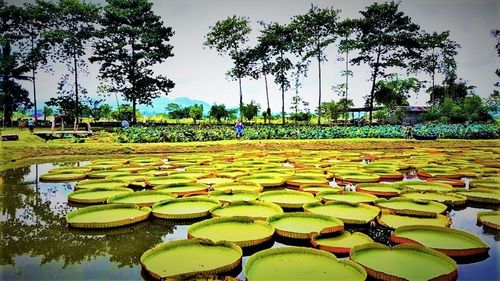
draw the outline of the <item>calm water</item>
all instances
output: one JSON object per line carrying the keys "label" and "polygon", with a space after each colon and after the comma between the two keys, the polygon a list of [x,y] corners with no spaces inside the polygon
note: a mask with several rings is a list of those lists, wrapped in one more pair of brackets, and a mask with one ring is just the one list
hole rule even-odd
{"label": "calm water", "polygon": [[[54,167],[66,164],[43,164],[9,170],[2,174],[3,182],[0,188],[0,235],[2,245],[0,249],[0,280],[132,280],[149,279],[142,270],[139,262],[141,254],[161,242],[187,238],[186,230],[192,221],[181,222],[153,219],[128,227],[104,231],[93,230],[89,231],[69,228],[65,219],[66,213],[78,207],[67,203],[67,194],[72,191],[74,183],[46,183],[38,182],[38,175],[44,174]],[[458,260],[459,274],[458,280],[499,280],[498,245],[499,233],[476,224],[476,212],[494,208],[491,206],[467,205],[468,207],[449,211],[453,228],[465,230],[478,236],[491,247],[488,256],[465,260]],[[366,233],[378,242],[387,243],[389,231],[376,227],[371,229],[365,228],[355,230]],[[277,238],[273,242],[257,250],[269,247],[280,247],[296,243]],[[245,280],[241,267],[230,274]],[[243,267],[251,253],[247,251],[243,261]]]}

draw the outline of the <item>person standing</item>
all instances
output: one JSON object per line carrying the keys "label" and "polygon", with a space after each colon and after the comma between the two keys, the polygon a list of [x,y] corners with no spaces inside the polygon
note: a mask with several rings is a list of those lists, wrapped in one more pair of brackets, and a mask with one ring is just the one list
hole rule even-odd
{"label": "person standing", "polygon": [[122,128],[127,128],[131,125],[129,123],[126,119],[124,120],[123,120],[121,124]]}
{"label": "person standing", "polygon": [[238,119],[235,125],[236,137],[238,139],[239,139],[243,136],[243,132],[244,128],[242,122],[239,120]]}
{"label": "person standing", "polygon": [[32,118],[31,117],[28,121],[28,125],[30,133],[33,134],[34,130],[34,122]]}

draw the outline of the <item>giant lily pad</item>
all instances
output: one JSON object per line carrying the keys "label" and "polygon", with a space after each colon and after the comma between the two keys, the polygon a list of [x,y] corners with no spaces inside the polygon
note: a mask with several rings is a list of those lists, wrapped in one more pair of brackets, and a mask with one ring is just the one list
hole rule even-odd
{"label": "giant lily pad", "polygon": [[162,185],[156,186],[153,188],[154,190],[165,191],[182,196],[183,195],[185,195],[200,192],[204,192],[208,190],[208,186],[204,184],[200,183],[180,183],[178,184]]}
{"label": "giant lily pad", "polygon": [[405,188],[417,191],[427,191],[432,190],[430,191],[446,192],[450,192],[453,188],[451,185],[437,182],[433,182],[416,180],[409,180],[407,181],[403,181],[397,182],[394,184],[404,188]]}
{"label": "giant lily pad", "polygon": [[287,213],[271,216],[267,220],[276,230],[276,234],[284,237],[296,239],[308,239],[312,233],[317,233],[324,234],[338,232],[344,230],[344,223],[340,220],[331,216],[309,213],[297,213]]}
{"label": "giant lily pad", "polygon": [[68,201],[78,203],[93,204],[106,203],[107,199],[112,196],[130,193],[134,192],[132,189],[120,187],[105,187],[103,188],[97,188],[83,189],[72,192],[68,194]]}
{"label": "giant lily pad", "polygon": [[467,256],[488,253],[489,247],[481,239],[474,235],[464,231],[445,227],[431,226],[420,226],[408,226],[397,228],[390,238],[391,241],[400,244],[400,243],[422,245],[438,251],[450,256]]}
{"label": "giant lily pad", "polygon": [[325,192],[320,192],[316,194],[317,198],[325,202],[332,201],[340,201],[352,203],[371,203],[378,199],[378,197],[374,195],[366,193],[343,191],[345,192],[327,191],[323,191]]}
{"label": "giant lily pad", "polygon": [[465,191],[457,192],[459,194],[463,195],[467,197],[467,200],[480,203],[499,204],[500,204],[500,191],[495,190],[478,188],[474,188],[469,191]]}
{"label": "giant lily pad", "polygon": [[304,211],[319,214],[332,216],[337,218],[341,220],[346,224],[365,224],[375,219],[376,216],[380,213],[380,209],[376,207],[369,205],[361,203],[352,203],[344,202],[338,201],[340,202],[326,202],[324,205],[320,203],[309,203],[304,205]]}
{"label": "giant lily pad", "polygon": [[131,173],[129,172],[124,171],[108,170],[103,170],[101,171],[95,171],[88,174],[88,177],[91,179],[103,179],[110,176],[122,176],[131,175]]}
{"label": "giant lily pad", "polygon": [[39,178],[41,181],[54,182],[64,182],[77,181],[83,179],[85,179],[87,175],[84,173],[80,173],[72,172],[70,173],[49,173],[41,175]]}
{"label": "giant lily pad", "polygon": [[470,181],[469,184],[471,188],[480,188],[485,189],[500,190],[500,181],[491,180],[483,179],[476,179]]}
{"label": "giant lily pad", "polygon": [[230,271],[235,268],[241,263],[242,251],[240,247],[233,243],[225,241],[214,243],[208,240],[198,239],[185,239],[161,243],[157,245],[143,254],[140,259],[142,267],[154,278],[158,280],[182,280],[189,279],[198,275],[214,274],[218,274]]}
{"label": "giant lily pad", "polygon": [[500,211],[486,211],[484,212],[478,212],[477,215],[477,221],[481,223],[488,227],[498,230],[500,230]]}
{"label": "giant lily pad", "polygon": [[209,193],[209,198],[216,199],[214,200],[219,200],[220,202],[227,203],[235,201],[244,201],[255,200],[259,197],[259,193],[258,192],[246,191],[238,191],[226,190],[224,191],[213,191]]}
{"label": "giant lily pad", "polygon": [[95,188],[116,187],[126,187],[130,184],[128,182],[120,181],[122,180],[110,179],[97,179],[93,180],[86,180],[80,181],[74,186],[75,190],[82,189]]}
{"label": "giant lily pad", "polygon": [[341,231],[338,235],[330,236],[316,235],[316,234],[311,237],[311,243],[313,247],[330,252],[337,254],[347,254],[350,252],[351,248],[355,246],[373,242],[371,238],[365,234],[358,232],[351,233],[347,231]]}
{"label": "giant lily pad", "polygon": [[237,182],[238,181],[242,183],[248,183],[259,184],[263,187],[274,187],[281,186],[285,183],[285,179],[282,178],[277,176],[245,176],[237,178]]}
{"label": "giant lily pad", "polygon": [[197,182],[200,183],[206,184],[208,185],[212,185],[224,183],[230,183],[234,182],[234,180],[230,178],[220,178],[214,177],[216,178],[206,178],[198,179]]}
{"label": "giant lily pad", "polygon": [[264,250],[252,255],[248,260],[245,266],[245,274],[248,281],[263,280],[350,280],[354,281],[359,280],[365,280],[367,276],[366,272],[362,267],[351,261],[347,260],[339,260],[332,254],[320,250],[301,247],[284,247],[280,248],[275,248]]}
{"label": "giant lily pad", "polygon": [[91,172],[91,169],[89,168],[84,167],[80,167],[76,166],[78,167],[60,167],[49,170],[49,173],[68,174],[68,173],[87,174]]}
{"label": "giant lily pad", "polygon": [[213,217],[239,216],[243,216],[250,217],[256,219],[260,219],[264,220],[271,216],[283,213],[282,209],[279,205],[272,203],[268,202],[254,201],[235,201],[228,205],[221,207],[217,207],[211,211]]}
{"label": "giant lily pad", "polygon": [[159,218],[168,219],[191,219],[203,217],[209,215],[210,211],[222,205],[219,201],[202,197],[185,197],[181,198],[172,199],[161,201],[153,205],[152,210],[152,215]]}
{"label": "giant lily pad", "polygon": [[456,205],[454,206],[462,205],[466,203],[467,197],[459,194],[453,193],[442,193],[431,191],[429,192],[406,192],[401,194],[402,197],[415,199],[420,200],[429,200],[441,203],[448,205]]}
{"label": "giant lily pad", "polygon": [[447,256],[437,251],[422,246],[401,244],[391,248],[378,243],[369,243],[353,247],[350,254],[350,258],[365,268],[369,276],[373,278],[385,280],[454,280],[458,275],[456,262]]}
{"label": "giant lily pad", "polygon": [[405,226],[422,225],[428,225],[448,227],[451,223],[451,220],[446,216],[440,214],[433,218],[427,217],[422,217],[406,216],[398,215],[387,213],[383,213],[377,218],[377,222],[382,225],[389,228],[395,229],[399,227]]}
{"label": "giant lily pad", "polygon": [[141,208],[133,204],[109,204],[107,205],[89,206],[72,211],[67,214],[66,219],[71,226],[79,228],[108,228],[122,226],[142,221],[147,219],[152,209],[145,207]]}
{"label": "giant lily pad", "polygon": [[107,202],[108,204],[113,203],[120,203],[120,204],[124,203],[135,204],[139,206],[146,206],[150,207],[157,202],[164,200],[171,199],[175,197],[170,193],[162,191],[150,190],[146,190],[144,191],[140,191],[131,193],[116,195],[112,197],[108,198]]}
{"label": "giant lily pad", "polygon": [[335,173],[335,178],[344,181],[346,181],[354,183],[364,183],[379,182],[380,178],[381,177],[375,174],[366,173],[358,171],[352,171],[350,172],[341,172]]}
{"label": "giant lily pad", "polygon": [[190,226],[187,231],[189,238],[199,238],[208,239],[215,242],[220,241],[230,241],[242,247],[256,246],[257,245],[269,241],[274,233],[274,227],[264,221],[246,217],[218,217],[198,222]]}
{"label": "giant lily pad", "polygon": [[400,187],[392,185],[393,184],[379,183],[361,183],[356,185],[356,191],[366,193],[368,193],[376,196],[389,197],[399,196],[399,195],[402,191]]}
{"label": "giant lily pad", "polygon": [[323,176],[311,175],[294,175],[296,176],[289,177],[286,182],[288,185],[295,186],[300,186],[306,184],[314,184],[318,185],[322,184],[324,185],[328,185],[329,181]]}
{"label": "giant lily pad", "polygon": [[158,176],[160,177],[153,177],[146,180],[147,185],[155,187],[156,186],[163,185],[161,186],[176,185],[190,183],[195,183],[197,179],[192,177],[176,176],[170,176],[162,177]]}
{"label": "giant lily pad", "polygon": [[316,198],[311,194],[304,192],[292,190],[286,190],[282,190],[268,191],[261,193],[259,200],[267,202],[271,202],[276,204],[284,208],[301,208],[304,204],[313,202],[317,202],[320,200]]}
{"label": "giant lily pad", "polygon": [[323,185],[309,184],[305,184],[300,186],[299,190],[304,192],[308,192],[313,194],[317,194],[318,192],[325,191],[338,191],[336,192],[342,191],[338,188],[336,188],[329,185]]}
{"label": "giant lily pad", "polygon": [[375,202],[375,205],[380,208],[389,210],[396,214],[403,215],[417,216],[428,217],[434,217],[445,212],[447,208],[447,206],[441,203],[425,200],[417,200],[409,198],[404,198],[399,197],[388,200],[384,199],[380,199]]}
{"label": "giant lily pad", "polygon": [[232,183],[221,183],[213,185],[212,188],[213,190],[218,191],[232,190],[249,191],[260,192],[264,189],[263,188],[260,184],[254,183],[252,183],[230,182]]}

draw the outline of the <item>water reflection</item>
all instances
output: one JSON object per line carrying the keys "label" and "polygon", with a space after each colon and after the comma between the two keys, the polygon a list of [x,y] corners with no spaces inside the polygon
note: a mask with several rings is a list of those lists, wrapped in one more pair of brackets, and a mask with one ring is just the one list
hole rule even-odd
{"label": "water reflection", "polygon": [[[147,221],[129,226],[107,230],[85,230],[68,227],[65,217],[68,212],[82,205],[68,204],[66,195],[73,190],[74,183],[43,183],[38,181],[38,176],[47,172],[55,166],[77,166],[78,162],[36,165],[9,170],[0,175],[0,236],[2,243],[0,254],[0,279],[5,280],[77,279],[108,280],[138,279],[147,278],[141,270],[139,258],[144,252],[160,242],[186,238],[188,226],[203,219],[181,221],[165,220],[153,218]],[[465,206],[452,208],[447,213],[452,219],[452,227],[470,232],[478,236],[491,247],[489,255],[458,260],[459,266],[459,280],[496,280],[498,264],[497,243],[500,239],[498,231],[477,224],[476,212],[497,208],[495,206],[469,203]],[[378,225],[364,226],[346,226],[346,231],[359,231],[368,235],[378,242],[390,245],[388,239],[391,231]],[[297,241],[275,236],[273,240],[255,249],[246,249],[243,261],[243,267],[251,254],[262,249],[292,245],[310,247],[309,241]],[[227,275],[236,276],[241,279],[246,278],[240,267]]]}

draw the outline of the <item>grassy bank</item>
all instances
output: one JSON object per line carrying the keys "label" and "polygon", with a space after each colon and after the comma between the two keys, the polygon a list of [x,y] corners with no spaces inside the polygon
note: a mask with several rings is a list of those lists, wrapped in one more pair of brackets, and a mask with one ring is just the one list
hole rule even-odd
{"label": "grassy bank", "polygon": [[133,154],[167,154],[187,152],[216,152],[225,151],[276,150],[291,149],[314,150],[352,150],[393,149],[407,148],[430,147],[449,149],[454,148],[487,146],[500,148],[500,140],[452,140],[422,141],[399,139],[344,139],[310,140],[230,140],[206,142],[171,143],[147,143],[143,144],[133,143],[113,143],[101,142],[97,139],[90,140],[83,143],[73,143],[69,141],[52,141],[46,142],[40,138],[31,134],[26,130],[8,129],[1,133],[14,133],[19,135],[19,141],[9,141],[1,143],[0,152],[0,170],[4,170],[12,167],[24,165],[35,162],[48,162],[75,161],[83,158],[88,159],[99,157],[120,157],[120,155],[129,156]]}

